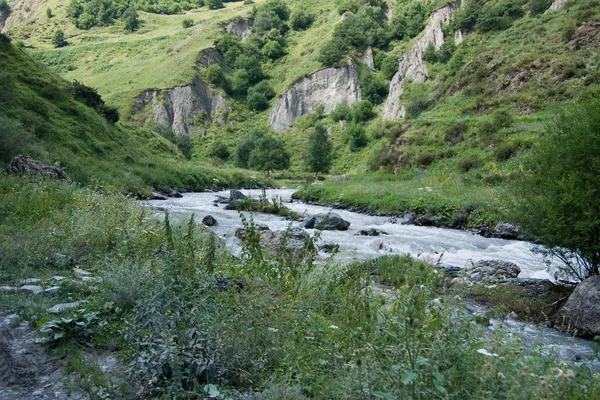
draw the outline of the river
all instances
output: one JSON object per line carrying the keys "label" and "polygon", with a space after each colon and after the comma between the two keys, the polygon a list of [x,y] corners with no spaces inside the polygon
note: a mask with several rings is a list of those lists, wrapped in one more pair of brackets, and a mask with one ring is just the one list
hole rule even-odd
{"label": "river", "polygon": [[[467,267],[480,260],[494,259],[513,262],[521,268],[520,278],[553,279],[553,274],[560,265],[557,260],[548,259],[538,252],[533,251],[537,246],[527,242],[483,237],[467,231],[391,223],[389,217],[370,216],[344,210],[332,210],[326,207],[290,201],[295,189],[268,189],[266,193],[267,199],[280,198],[289,209],[307,216],[333,211],[352,224],[347,231],[322,231],[320,242],[332,242],[338,244],[340,249],[337,258],[341,261],[356,259],[364,260],[387,254],[409,254],[418,259],[429,261],[438,261],[447,266]],[[165,201],[155,200],[148,203],[161,209],[167,209],[175,215],[194,213],[198,221],[207,215],[212,215],[219,223],[211,228],[219,237],[223,238],[230,252],[238,255],[242,244],[234,235],[235,229],[243,227],[238,211],[224,209],[224,204],[214,204],[218,196],[229,197],[229,191],[184,194],[182,198],[170,198]],[[594,350],[593,342],[571,337],[540,325],[492,319],[489,330],[503,329],[511,334],[521,335],[527,344],[542,343],[544,351],[556,353],[561,361],[570,361],[592,357]],[[301,222],[291,221],[276,215],[253,213],[254,223],[267,225],[272,230],[285,230],[288,226],[297,227]],[[388,233],[380,236],[357,236],[358,231],[372,228]],[[262,194],[262,190],[241,190],[245,195],[257,198]],[[467,307],[470,313],[479,314],[484,313],[485,309],[472,304]],[[600,369],[600,361],[596,358],[590,364]],[[312,234],[314,230],[306,229]],[[244,213],[248,218],[250,213]]]}

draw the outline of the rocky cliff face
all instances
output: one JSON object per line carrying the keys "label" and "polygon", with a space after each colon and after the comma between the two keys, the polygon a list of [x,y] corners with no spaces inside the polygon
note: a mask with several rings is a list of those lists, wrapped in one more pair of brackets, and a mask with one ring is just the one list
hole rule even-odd
{"label": "rocky cliff face", "polygon": [[546,12],[547,13],[558,9],[562,7],[566,2],[566,0],[554,0],[553,2]]}
{"label": "rocky cliff face", "polygon": [[339,102],[346,101],[351,104],[361,101],[361,94],[358,81],[359,76],[357,67],[349,61],[346,66],[339,68],[329,68],[318,71],[294,83],[277,101],[270,114],[270,125],[274,131],[283,132],[297,119],[316,110],[319,105],[323,105],[325,114],[330,113]]}
{"label": "rocky cliff face", "polygon": [[226,25],[225,29],[228,34],[235,36],[242,40],[246,39],[251,33],[251,29],[252,21],[246,18],[237,18]]}
{"label": "rocky cliff face", "polygon": [[424,34],[419,38],[408,52],[399,60],[399,70],[393,78],[390,84],[389,94],[383,109],[383,120],[390,120],[397,119],[405,116],[405,110],[400,101],[400,97],[404,91],[404,83],[407,78],[415,82],[423,82],[427,80],[428,71],[422,56],[427,46],[431,43],[438,49],[444,43],[444,35],[442,31],[442,26],[450,22],[451,13],[461,6],[461,0],[449,4],[435,11],[431,16],[426,26]]}
{"label": "rocky cliff face", "polygon": [[8,11],[0,11],[0,32],[2,32],[6,29],[28,18],[43,0],[8,0],[7,3],[9,7]]}
{"label": "rocky cliff face", "polygon": [[161,90],[148,90],[137,97],[136,102],[132,110],[132,115],[139,114],[151,106],[151,114],[145,119],[171,127],[174,132],[190,134],[202,130],[202,125],[197,123],[203,120],[212,121],[219,112],[229,112],[230,108],[221,94],[199,79],[197,79],[190,85]]}

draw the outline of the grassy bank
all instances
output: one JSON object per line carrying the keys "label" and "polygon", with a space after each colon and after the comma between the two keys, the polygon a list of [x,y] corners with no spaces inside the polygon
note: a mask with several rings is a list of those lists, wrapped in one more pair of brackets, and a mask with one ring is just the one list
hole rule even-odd
{"label": "grassy bank", "polygon": [[[147,398],[199,398],[219,395],[230,399],[254,391],[260,399],[351,398],[413,399],[423,397],[488,399],[493,398],[527,399],[536,398],[588,399],[600,396],[597,373],[569,366],[559,366],[532,347],[524,349],[516,338],[500,333],[484,335],[482,327],[453,315],[453,300],[444,296],[439,274],[432,266],[406,258],[390,258],[380,264],[381,272],[396,288],[386,300],[368,289],[370,264],[341,265],[331,260],[316,269],[310,261],[310,253],[291,255],[281,252],[274,256],[267,255],[251,236],[240,260],[227,255],[217,240],[191,219],[182,218],[180,223],[158,222],[150,210],[119,195],[108,195],[67,183],[26,181],[12,178],[0,179],[0,280],[10,285],[24,278],[38,277],[45,282],[57,273],[75,281],[74,265],[102,278],[101,282],[64,284],[57,294],[36,296],[19,292],[0,292],[0,310],[17,313],[35,327],[56,319],[52,333],[67,333],[52,338],[60,351],[75,354],[80,342],[91,344],[99,351],[116,351],[129,367],[129,382],[140,388]],[[92,393],[105,389],[118,398],[128,388],[111,386],[99,371],[82,386]],[[80,311],[63,313],[69,324],[46,311],[54,303],[81,300]],[[485,357],[476,350],[485,348],[499,357]],[[71,371],[77,364],[75,355],[70,363]]]}

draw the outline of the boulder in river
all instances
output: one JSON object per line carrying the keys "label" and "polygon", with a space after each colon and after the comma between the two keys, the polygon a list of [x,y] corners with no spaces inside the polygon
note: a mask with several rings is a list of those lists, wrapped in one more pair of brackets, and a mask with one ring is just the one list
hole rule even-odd
{"label": "boulder in river", "polygon": [[232,202],[245,199],[247,196],[244,195],[241,191],[234,189],[232,190],[230,190],[230,194],[229,201]]}
{"label": "boulder in river", "polygon": [[213,216],[209,215],[207,215],[202,219],[202,223],[207,226],[213,226],[217,225],[218,222],[217,221]]}
{"label": "boulder in river", "polygon": [[508,223],[498,223],[494,229],[494,236],[505,239],[515,239],[520,235],[521,231],[521,227]]}
{"label": "boulder in river", "polygon": [[484,280],[499,279],[516,278],[522,270],[515,264],[510,262],[498,260],[481,260],[476,262],[473,267],[467,268],[467,272],[471,280]]}
{"label": "boulder in river", "polygon": [[44,178],[48,178],[64,180],[69,180],[68,174],[61,169],[57,167],[41,163],[28,157],[21,155],[14,157],[3,172],[7,175],[14,175],[23,177],[26,176],[40,175]]}
{"label": "boulder in river", "polygon": [[155,192],[157,191],[152,191],[149,197],[150,200],[166,200],[168,199],[167,196],[166,196],[161,193]]}
{"label": "boulder in river", "polygon": [[374,228],[370,228],[368,229],[364,229],[359,231],[355,236],[372,236],[387,235],[387,232],[382,231]]}
{"label": "boulder in river", "polygon": [[339,214],[335,213],[330,213],[328,214],[317,214],[310,217],[301,224],[301,228],[311,229],[328,230],[347,230],[351,223],[342,218]]}
{"label": "boulder in river", "polygon": [[559,330],[567,332],[583,337],[593,337],[600,334],[600,275],[595,275],[586,279],[578,285],[558,314],[555,320],[554,327]]}
{"label": "boulder in river", "polygon": [[161,188],[161,193],[166,196],[168,197],[175,198],[179,198],[183,197],[181,193],[171,187],[165,186]]}
{"label": "boulder in river", "polygon": [[260,236],[261,244],[268,250],[271,255],[274,255],[281,251],[281,246],[284,242],[285,249],[287,252],[296,255],[307,245],[307,239],[309,236],[307,232],[300,228],[294,228],[288,231],[279,230],[273,231],[269,230],[261,231]]}

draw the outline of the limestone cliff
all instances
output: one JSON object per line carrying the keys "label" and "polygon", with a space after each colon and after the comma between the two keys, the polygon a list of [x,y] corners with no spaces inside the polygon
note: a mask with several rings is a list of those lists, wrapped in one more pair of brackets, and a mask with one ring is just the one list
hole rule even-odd
{"label": "limestone cliff", "polygon": [[444,42],[444,35],[442,30],[442,26],[450,22],[451,13],[459,7],[461,3],[460,0],[445,6],[435,11],[431,16],[426,26],[424,34],[419,38],[405,55],[400,58],[398,71],[392,79],[390,86],[389,94],[383,109],[383,119],[388,120],[398,119],[406,114],[403,105],[401,104],[400,97],[404,91],[404,83],[407,78],[415,82],[423,82],[427,80],[428,71],[422,56],[427,46],[431,43],[438,49]]}
{"label": "limestone cliff", "polygon": [[199,79],[195,79],[193,84],[161,90],[148,90],[137,97],[131,115],[139,114],[151,107],[151,111],[146,118],[146,122],[150,120],[171,127],[174,132],[190,134],[202,130],[202,125],[198,123],[204,120],[211,121],[220,112],[229,112],[230,108],[221,94]]}
{"label": "limestone cliff", "polygon": [[547,13],[558,9],[562,7],[566,2],[566,0],[554,0],[546,12]]}
{"label": "limestone cliff", "polygon": [[357,67],[349,61],[346,66],[338,68],[327,68],[314,73],[297,81],[279,98],[270,113],[270,125],[274,131],[283,132],[297,119],[316,110],[318,106],[322,104],[326,114],[330,113],[339,102],[346,101],[351,104],[361,101],[361,93],[359,87],[359,76]]}

